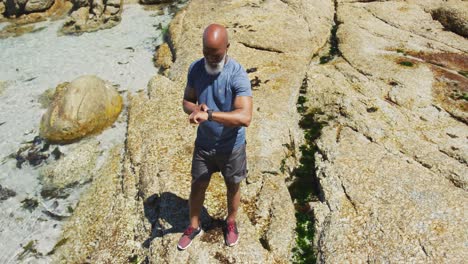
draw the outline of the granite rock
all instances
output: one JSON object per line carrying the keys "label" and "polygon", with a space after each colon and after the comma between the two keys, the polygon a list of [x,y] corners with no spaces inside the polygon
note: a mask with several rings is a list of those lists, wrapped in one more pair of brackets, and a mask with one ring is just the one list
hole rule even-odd
{"label": "granite rock", "polygon": [[[366,3],[355,1],[339,1],[336,6],[338,27],[336,34],[338,53],[333,60],[325,64],[312,64],[307,73],[307,108],[320,110],[315,121],[328,120],[316,144],[315,162],[321,191],[319,202],[313,204],[316,232],[314,243],[319,263],[366,262],[459,263],[466,258],[465,242],[467,222],[463,214],[467,198],[468,176],[467,161],[467,102],[462,96],[468,89],[466,77],[462,73],[467,70],[467,39],[447,30],[430,15],[431,6],[425,1],[377,1]],[[432,7],[440,7],[444,1],[432,1]]]}
{"label": "granite rock", "polygon": [[123,105],[122,97],[110,83],[92,75],[86,75],[78,78],[69,83],[59,85],[55,92],[54,99],[41,120],[40,133],[42,137],[54,142],[69,142],[77,140],[87,135],[99,132],[113,123],[119,115]]}

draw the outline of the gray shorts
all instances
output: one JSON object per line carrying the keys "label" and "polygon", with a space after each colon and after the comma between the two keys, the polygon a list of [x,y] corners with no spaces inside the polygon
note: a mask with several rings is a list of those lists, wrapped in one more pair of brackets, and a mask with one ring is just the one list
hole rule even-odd
{"label": "gray shorts", "polygon": [[247,177],[246,145],[244,144],[227,153],[220,153],[215,150],[208,151],[199,147],[195,147],[193,155],[191,172],[192,176],[192,182],[205,180],[209,181],[213,172],[221,172],[226,182],[235,183],[239,183]]}

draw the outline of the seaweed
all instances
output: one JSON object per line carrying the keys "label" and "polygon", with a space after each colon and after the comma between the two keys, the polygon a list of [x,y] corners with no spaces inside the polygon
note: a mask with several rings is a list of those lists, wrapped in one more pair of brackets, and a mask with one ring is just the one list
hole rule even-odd
{"label": "seaweed", "polygon": [[47,253],[47,256],[54,254],[57,249],[65,244],[68,240],[68,238],[63,238],[59,240],[54,246],[52,250]]}
{"label": "seaweed", "polygon": [[31,166],[37,166],[41,164],[47,159],[48,159],[49,155],[47,152],[50,146],[50,144],[45,140],[38,136],[36,136],[33,140],[25,142],[26,146],[20,147],[16,153],[9,157],[15,158],[17,162],[16,165],[17,168],[21,169],[23,164],[27,161]]}
{"label": "seaweed", "polygon": [[0,186],[0,201],[6,200],[12,197],[16,196],[16,192],[10,189],[6,188],[1,185]]}
{"label": "seaweed", "polygon": [[397,63],[399,64],[406,67],[413,67],[414,65],[415,64],[409,61],[401,61]]}
{"label": "seaweed", "polygon": [[307,94],[308,82],[308,78],[307,74],[306,74],[302,82],[301,86],[299,90],[299,96],[296,105],[298,113],[303,114],[308,110],[308,107],[304,105],[308,100],[305,96],[306,92]]}
{"label": "seaweed", "polygon": [[331,31],[330,40],[329,38],[330,48],[328,54],[320,57],[320,64],[324,64],[332,60],[337,56],[341,56],[341,53],[339,49],[339,44],[337,34],[336,35],[339,25],[339,23],[336,18],[336,13],[335,16],[335,23],[332,28]]}
{"label": "seaweed", "polygon": [[396,49],[396,52],[401,54],[405,56],[408,54],[402,49]]}
{"label": "seaweed", "polygon": [[32,198],[27,198],[22,201],[21,200],[22,206],[22,208],[26,209],[31,212],[35,210],[38,206],[38,201],[36,199]]}
{"label": "seaweed", "polygon": [[300,212],[296,212],[295,216],[297,220],[296,231],[296,246],[293,250],[293,263],[307,264],[316,262],[316,258],[312,247],[312,243],[315,230],[311,218],[308,214]]}
{"label": "seaweed", "polygon": [[248,69],[247,68],[246,73],[252,73],[257,71],[257,68],[255,67],[253,67]]}
{"label": "seaweed", "polygon": [[21,261],[22,260],[28,255],[31,254],[36,257],[38,257],[42,256],[42,253],[38,252],[36,248],[36,246],[37,240],[31,240],[24,246],[22,246],[23,250],[18,256],[17,259]]}
{"label": "seaweed", "polygon": [[375,112],[379,109],[377,107],[370,107],[365,110],[369,113],[371,113]]}
{"label": "seaweed", "polygon": [[[300,127],[304,130],[305,143],[299,147],[301,154],[300,163],[298,167],[293,171],[294,179],[293,183],[288,187],[292,198],[295,204],[296,212],[296,245],[293,249],[292,263],[315,263],[316,257],[312,246],[314,234],[313,218],[310,212],[309,203],[318,199],[320,193],[318,181],[315,168],[315,153],[319,152],[315,141],[321,136],[322,130],[329,122],[324,121],[320,121],[320,117],[325,114],[321,109],[315,108],[302,114],[302,117],[299,123]],[[303,111],[300,104],[298,104],[298,111]],[[309,208],[305,210],[300,210],[300,208]],[[333,118],[327,118],[329,121]]]}

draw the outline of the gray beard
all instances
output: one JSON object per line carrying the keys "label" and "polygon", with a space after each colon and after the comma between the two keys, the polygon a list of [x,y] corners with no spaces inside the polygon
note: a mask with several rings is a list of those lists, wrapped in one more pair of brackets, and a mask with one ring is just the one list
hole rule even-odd
{"label": "gray beard", "polygon": [[205,58],[204,65],[206,72],[210,75],[216,75],[220,73],[223,69],[225,64],[226,55],[224,55],[223,59],[218,63],[217,63],[215,67],[210,66],[207,62]]}

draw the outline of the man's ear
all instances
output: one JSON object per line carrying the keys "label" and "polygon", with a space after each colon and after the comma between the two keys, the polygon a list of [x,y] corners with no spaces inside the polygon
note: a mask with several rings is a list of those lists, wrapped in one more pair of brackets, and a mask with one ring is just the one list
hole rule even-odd
{"label": "man's ear", "polygon": [[228,43],[226,47],[226,50],[228,50],[230,46],[230,43]]}

